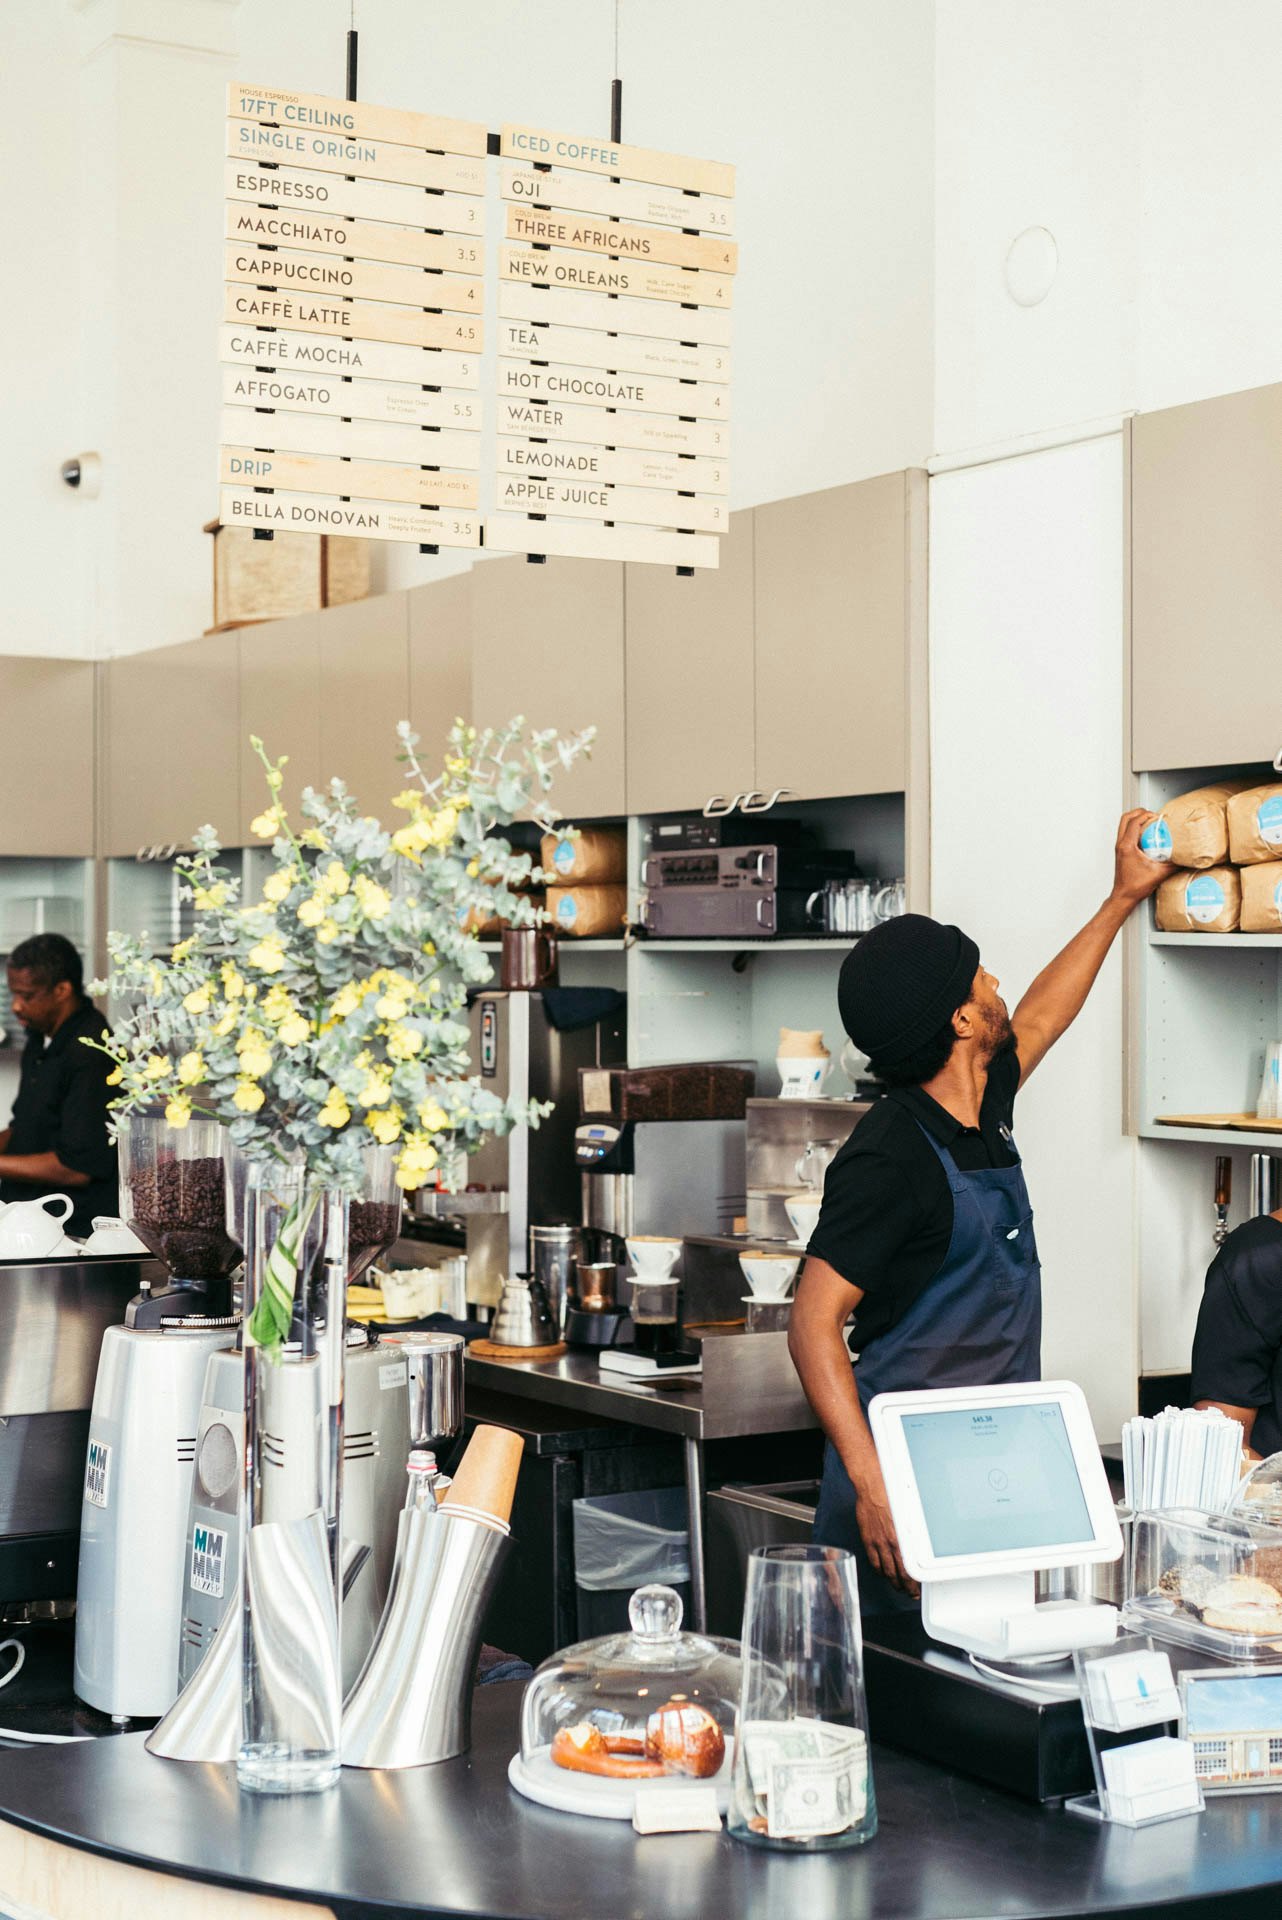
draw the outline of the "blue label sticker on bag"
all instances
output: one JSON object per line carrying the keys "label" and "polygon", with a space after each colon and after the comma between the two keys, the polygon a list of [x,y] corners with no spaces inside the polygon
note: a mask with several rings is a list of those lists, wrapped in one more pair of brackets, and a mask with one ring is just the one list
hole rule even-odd
{"label": "blue label sticker on bag", "polygon": [[569,874],[574,869],[576,854],[575,842],[569,836],[564,836],[557,842],[552,859],[552,865],[560,874]]}
{"label": "blue label sticker on bag", "polygon": [[1275,910],[1282,916],[1282,879],[1275,884],[1273,898]]}
{"label": "blue label sticker on bag", "polygon": [[573,926],[577,919],[577,905],[573,897],[567,894],[558,903],[556,911],[557,922],[564,926]]}
{"label": "blue label sticker on bag", "polygon": [[1282,846],[1282,795],[1274,794],[1266,798],[1256,810],[1257,829],[1262,840],[1270,846]]}
{"label": "blue label sticker on bag", "polygon": [[1223,913],[1226,903],[1226,897],[1221,883],[1209,875],[1199,874],[1190,879],[1185,891],[1186,909],[1191,919],[1201,924],[1210,924]]}
{"label": "blue label sticker on bag", "polygon": [[1145,827],[1141,834],[1139,844],[1141,849],[1146,855],[1155,860],[1169,860],[1173,844],[1168,823],[1163,815],[1160,815]]}

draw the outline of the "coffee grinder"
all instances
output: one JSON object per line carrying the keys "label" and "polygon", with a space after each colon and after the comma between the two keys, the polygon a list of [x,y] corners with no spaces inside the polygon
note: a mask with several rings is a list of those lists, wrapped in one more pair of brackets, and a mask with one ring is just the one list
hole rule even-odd
{"label": "coffee grinder", "polygon": [[228,1231],[222,1127],[194,1119],[180,1133],[156,1115],[130,1117],[120,1134],[121,1213],[170,1276],[159,1292],[146,1284],[128,1305],[124,1326],[108,1327],[103,1338],[90,1421],[83,1493],[73,1687],[80,1698],[118,1721],[159,1715],[172,1701],[176,1680],[183,1573],[182,1546],[206,1364],[212,1352],[232,1346],[238,1321],[230,1311],[230,1277],[241,1251]]}

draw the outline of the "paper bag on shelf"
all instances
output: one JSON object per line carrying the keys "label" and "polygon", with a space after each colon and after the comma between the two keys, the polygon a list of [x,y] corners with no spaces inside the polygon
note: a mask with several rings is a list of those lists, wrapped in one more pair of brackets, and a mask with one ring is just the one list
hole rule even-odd
{"label": "paper bag on shelf", "polygon": [[1273,862],[1282,857],[1282,785],[1277,782],[1250,788],[1237,794],[1229,803],[1228,818],[1231,858],[1238,865],[1245,866],[1262,862]]}
{"label": "paper bag on shelf", "polygon": [[543,836],[541,846],[541,864],[562,883],[620,884],[626,881],[626,828],[620,827],[585,828],[572,833],[550,833]]}
{"label": "paper bag on shelf", "polygon": [[1240,874],[1241,888],[1241,931],[1282,933],[1282,860],[1244,866]]}
{"label": "paper bag on shelf", "polygon": [[1228,803],[1248,784],[1242,780],[1215,783],[1186,793],[1165,804],[1143,831],[1140,846],[1155,859],[1169,860],[1181,867],[1195,870],[1208,869],[1224,861],[1229,851]]}
{"label": "paper bag on shelf", "polygon": [[1239,925],[1242,892],[1240,876],[1235,868],[1220,866],[1206,871],[1177,873],[1161,883],[1156,896],[1156,925],[1159,930],[1171,932],[1213,933],[1235,931]]}
{"label": "paper bag on shelf", "polygon": [[621,936],[624,930],[627,891],[624,885],[585,885],[566,888],[548,887],[547,903],[550,922],[558,935],[572,937]]}

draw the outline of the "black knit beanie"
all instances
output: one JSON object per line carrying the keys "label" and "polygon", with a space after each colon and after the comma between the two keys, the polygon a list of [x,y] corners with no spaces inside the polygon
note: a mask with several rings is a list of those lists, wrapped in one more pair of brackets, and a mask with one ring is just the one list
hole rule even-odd
{"label": "black knit beanie", "polygon": [[955,925],[944,925],[924,915],[907,914],[887,920],[862,937],[843,962],[838,983],[838,1007],[843,1026],[854,1044],[877,1066],[892,1070],[940,1032],[955,1011],[969,999],[980,961],[978,945]]}

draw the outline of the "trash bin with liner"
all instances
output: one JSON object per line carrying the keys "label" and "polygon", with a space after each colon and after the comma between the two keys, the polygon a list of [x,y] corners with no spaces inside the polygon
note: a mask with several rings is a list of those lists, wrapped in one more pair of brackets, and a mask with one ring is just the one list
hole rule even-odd
{"label": "trash bin with liner", "polygon": [[573,1502],[573,1519],[578,1625],[582,1638],[628,1631],[628,1601],[639,1586],[656,1583],[677,1589],[688,1617],[690,1605],[688,1511],[685,1489],[673,1488],[584,1497]]}

